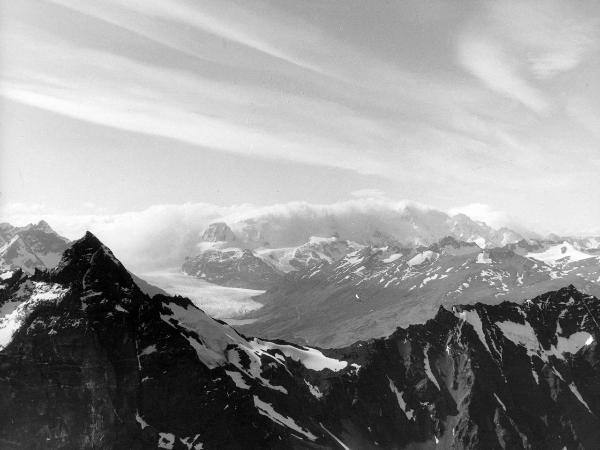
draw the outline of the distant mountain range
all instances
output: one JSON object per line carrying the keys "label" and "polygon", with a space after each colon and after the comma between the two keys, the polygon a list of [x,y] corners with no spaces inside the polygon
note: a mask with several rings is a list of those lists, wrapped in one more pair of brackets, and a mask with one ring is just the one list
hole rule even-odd
{"label": "distant mountain range", "polygon": [[[597,448],[600,443],[600,326],[600,300],[570,286],[519,304],[509,302],[442,307],[425,323],[397,329],[388,337],[365,341],[334,350],[322,350],[279,341],[244,337],[222,322],[211,319],[186,298],[143,294],[121,262],[91,233],[69,245],[56,268],[28,275],[16,269],[0,276],[0,442],[3,448],[151,449],[371,449],[380,448],[531,449]],[[384,264],[395,264],[401,277],[422,264],[440,277],[435,269],[443,260],[489,265],[498,255],[454,240],[398,257],[396,253],[371,254],[371,248],[356,250],[325,269],[322,264],[309,269],[355,280],[354,276]],[[529,261],[514,252],[515,268]],[[425,282],[420,274],[409,281],[411,285]],[[564,261],[555,260],[556,270],[564,270]],[[328,324],[336,327],[337,316],[329,316]],[[345,274],[329,270],[330,266],[345,270]]]}
{"label": "distant mountain range", "polygon": [[0,223],[0,269],[13,269],[20,268],[29,273],[33,273],[36,269],[44,269],[53,268],[58,262],[62,254],[69,244],[69,240],[57,234],[43,219],[40,223],[19,227],[15,227],[7,223]]}
{"label": "distant mountain range", "polygon": [[[423,322],[432,317],[439,306],[481,301],[492,304],[507,300],[519,301],[571,284],[591,294],[600,295],[600,238],[581,238],[525,239],[509,229],[496,230],[462,215],[451,217],[435,211],[407,208],[397,217],[399,224],[395,235],[366,225],[361,236],[355,225],[344,225],[357,240],[351,240],[333,227],[333,235],[308,237],[305,243],[297,243],[309,233],[302,226],[312,230],[324,223],[322,216],[312,221],[306,219],[296,226],[282,219],[270,224],[261,219],[246,220],[231,226],[223,222],[211,224],[203,233],[196,246],[198,254],[184,261],[182,271],[190,275],[220,285],[267,290],[266,294],[253,298],[265,306],[246,315],[240,329],[246,333],[272,338],[281,338],[304,344],[324,346],[347,345],[357,339],[366,339],[388,335],[399,325]],[[448,234],[424,246],[417,243],[433,239],[442,233]],[[266,238],[289,246],[275,248]],[[413,223],[413,235],[407,234],[407,223]],[[296,237],[284,241],[285,234]],[[380,225],[388,222],[374,218]]]}
{"label": "distant mountain range", "polygon": [[[433,317],[439,307],[480,302],[496,304],[506,300],[517,302],[572,284],[586,293],[600,296],[600,240],[596,238],[555,238],[563,241],[524,239],[497,247],[485,246],[480,235],[470,235],[476,243],[449,236],[427,246],[404,246],[392,236],[378,232],[365,234],[361,243],[337,235],[325,237],[309,236],[306,242],[293,246],[275,248],[270,246],[256,247],[256,242],[246,236],[259,234],[249,232],[249,221],[243,221],[246,233],[241,236],[224,222],[214,223],[205,230],[196,246],[199,253],[184,262],[182,270],[189,275],[220,285],[267,290],[254,299],[264,306],[242,316],[234,316],[241,332],[268,338],[286,339],[300,344],[330,347],[347,345],[355,341],[389,335],[399,326],[421,323]],[[3,244],[0,253],[0,265],[4,270],[21,268],[27,272],[55,267],[63,250],[69,246],[68,240],[60,236],[44,221],[23,227],[1,224]],[[150,284],[132,274],[137,285],[148,295],[167,294],[164,290]],[[463,224],[468,223],[463,216],[458,216]],[[289,234],[307,234],[296,230]]]}
{"label": "distant mountain range", "polygon": [[276,284],[283,278],[283,274],[313,266],[323,262],[331,263],[356,250],[366,246],[377,247],[412,248],[432,244],[447,236],[463,241],[476,243],[481,247],[491,247],[502,246],[524,240],[520,234],[506,228],[495,230],[484,223],[475,221],[462,214],[452,216],[439,211],[408,205],[373,211],[362,209],[335,211],[314,209],[314,205],[304,207],[286,214],[272,213],[237,221],[231,224],[216,222],[209,225],[196,244],[197,252],[185,261],[182,268],[184,272],[211,282],[228,286],[264,289]]}
{"label": "distant mountain range", "polygon": [[421,323],[432,317],[440,306],[450,307],[458,303],[466,304],[480,302],[495,304],[508,300],[517,302],[572,283],[588,293],[600,295],[600,257],[578,251],[569,243],[543,245],[532,252],[532,246],[523,242],[524,247],[518,244],[499,248],[483,249],[475,244],[458,241],[453,238],[446,238],[431,246],[410,249],[366,247],[350,253],[333,263],[324,262],[309,268],[289,273],[278,284],[274,285],[264,294],[255,298],[263,307],[246,315],[249,323],[239,327],[243,332],[272,338],[276,337],[310,345],[331,346],[347,345],[357,339],[366,339],[388,335],[398,326]]}
{"label": "distant mountain range", "polygon": [[[369,200],[364,202],[358,201],[335,205],[314,205],[301,203],[283,208],[273,207],[245,217],[226,216],[221,223],[211,224],[200,241],[237,241],[237,247],[252,248],[276,248],[295,247],[308,242],[311,236],[328,237],[337,236],[342,239],[365,245],[383,246],[393,243],[406,247],[432,244],[447,236],[468,242],[475,242],[482,246],[494,247],[536,236],[530,232],[525,235],[506,228],[495,229],[482,222],[474,220],[463,214],[451,215],[441,211],[409,203],[399,203],[393,204],[388,201]],[[213,226],[222,232],[212,233]]]}
{"label": "distant mountain range", "polygon": [[480,248],[491,249],[517,245],[521,248],[530,247],[531,252],[568,241],[576,250],[589,254],[600,254],[600,237],[574,238],[553,235],[543,240],[529,231],[526,236],[507,228],[495,229],[482,222],[476,221],[463,214],[451,215],[440,211],[409,204],[399,204],[395,207],[371,201],[367,204],[358,203],[340,208],[300,204],[283,212],[276,209],[245,218],[231,218],[231,222],[216,222],[209,225],[189,250],[190,255],[183,264],[183,272],[225,286],[265,289],[279,283],[285,273],[302,270],[323,262],[332,263],[363,247],[407,249],[429,247],[448,237],[461,242],[477,244]]}

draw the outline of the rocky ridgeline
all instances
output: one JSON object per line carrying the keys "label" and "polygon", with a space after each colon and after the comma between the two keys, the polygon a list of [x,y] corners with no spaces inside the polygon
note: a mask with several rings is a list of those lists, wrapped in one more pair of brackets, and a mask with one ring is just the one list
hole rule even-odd
{"label": "rocky ridgeline", "polygon": [[58,263],[64,250],[68,247],[69,241],[52,230],[44,220],[36,224],[32,224],[22,227],[15,227],[6,223],[0,223],[0,270],[21,269],[32,274],[36,269],[47,269],[52,268]]}
{"label": "rocky ridgeline", "polygon": [[480,304],[442,308],[426,323],[398,329],[388,337],[361,342],[337,350],[321,350],[242,336],[232,328],[207,316],[186,298],[144,294],[110,250],[89,233],[67,250],[56,269],[27,276],[17,271],[3,280],[0,328],[0,442],[3,448],[149,449],[274,448],[382,448],[533,449],[598,448],[600,444],[600,370],[598,349],[600,301],[569,287],[537,297],[520,305],[508,302],[493,306]]}

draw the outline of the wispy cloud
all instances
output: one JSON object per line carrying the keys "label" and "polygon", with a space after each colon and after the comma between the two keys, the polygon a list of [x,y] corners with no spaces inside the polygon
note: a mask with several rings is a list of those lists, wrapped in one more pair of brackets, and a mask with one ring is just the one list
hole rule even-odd
{"label": "wispy cloud", "polygon": [[515,99],[531,109],[539,113],[544,112],[549,107],[549,103],[541,92],[519,75],[517,67],[501,46],[491,41],[486,42],[479,37],[469,36],[464,37],[459,47],[459,62],[492,89],[504,95]]}
{"label": "wispy cloud", "polygon": [[[287,43],[295,39],[299,42],[309,37],[308,33],[290,36],[295,28],[287,28],[284,22],[285,16],[272,17],[274,12],[270,11],[271,18],[276,20],[267,21],[252,9],[241,8],[232,3],[225,4],[210,1],[204,2],[201,9],[196,4],[180,0],[168,2],[154,0],[142,1],[138,0],[108,1],[109,7],[100,8],[92,2],[87,3],[68,0],[51,0],[56,3],[100,18],[119,25],[153,39],[153,35],[147,29],[136,24],[127,13],[134,13],[136,17],[144,16],[177,23],[177,26],[197,29],[231,41],[303,68],[321,73],[321,68],[290,53],[284,46],[275,44],[270,37],[274,31],[279,37],[288,36]],[[189,53],[189,41],[187,46],[175,45],[182,50]],[[164,39],[173,46],[173,40]],[[276,26],[278,30],[273,30],[271,26]],[[314,34],[310,39],[314,39]]]}
{"label": "wispy cloud", "polygon": [[[388,192],[449,208],[457,204],[488,203],[495,209],[546,221],[565,216],[554,211],[586,211],[588,223],[600,220],[600,213],[593,212],[600,190],[596,175],[599,139],[594,122],[599,115],[598,8],[592,1],[566,5],[562,2],[466,2],[449,7],[412,1],[372,7],[352,3],[340,15],[338,3],[296,5],[266,0],[251,2],[128,0],[98,2],[74,0],[18,1],[7,6],[2,31],[2,58],[0,94],[6,101],[12,128],[3,146],[13,152],[14,161],[35,124],[27,121],[33,115],[70,127],[97,131],[94,150],[130,136],[164,149],[164,158],[184,164],[182,154],[193,148],[201,162],[236,164],[248,178],[265,176],[256,166],[294,167],[301,179],[327,186],[329,198],[338,199],[365,186],[382,187]],[[33,145],[60,159],[62,146],[71,146],[74,154],[82,143],[48,134]],[[105,199],[88,185],[88,200],[122,210],[132,207],[115,198]],[[194,196],[182,187],[178,192],[195,199],[219,190],[198,180]],[[265,203],[273,191],[292,192],[284,175],[272,189],[257,189]],[[105,165],[104,171],[122,171],[122,180],[139,167],[133,162],[128,166]],[[252,180],[222,179],[232,192],[243,191]],[[17,188],[5,192],[14,202],[25,197]],[[331,182],[332,167],[347,176]],[[45,188],[40,181],[31,180],[30,192]],[[87,181],[83,176],[72,181],[86,189]],[[156,195],[159,188],[150,186],[148,196]],[[361,195],[379,196],[374,190]]]}
{"label": "wispy cloud", "polygon": [[501,2],[489,4],[483,17],[479,17],[469,25],[459,40],[458,49],[458,62],[490,88],[509,98],[513,98],[537,113],[546,113],[552,105],[552,98],[545,93],[543,87],[538,85],[537,80],[545,80],[575,68],[584,61],[586,56],[598,47],[597,19],[588,19],[566,7],[564,3],[550,2],[541,7],[537,2],[521,2],[511,5]]}
{"label": "wispy cloud", "polygon": [[[360,102],[371,102],[372,113],[366,114],[356,109],[357,97],[336,97],[335,101],[319,90],[303,95],[248,83],[237,83],[215,80],[201,73],[152,65],[127,56],[94,49],[77,47],[31,27],[22,26],[6,34],[7,41],[14,44],[14,62],[3,74],[1,94],[9,99],[71,117],[113,128],[168,138],[202,147],[254,157],[281,159],[307,164],[340,168],[364,174],[373,174],[393,179],[401,173],[404,180],[420,178],[416,169],[440,172],[440,180],[460,176],[459,172],[447,172],[440,161],[448,161],[448,150],[454,148],[460,152],[476,151],[482,143],[444,121],[462,116],[457,98],[471,100],[466,89],[461,95],[438,84],[425,84],[412,76],[404,79],[413,89],[406,89],[406,93],[391,91],[392,99],[385,99],[381,105],[370,100],[371,88],[362,94]],[[422,122],[385,115],[390,108],[407,112],[425,99],[429,102],[420,108],[430,119]],[[36,40],[22,41],[24,33]],[[426,150],[430,155],[425,161],[420,156]],[[451,116],[441,115],[451,109]]]}

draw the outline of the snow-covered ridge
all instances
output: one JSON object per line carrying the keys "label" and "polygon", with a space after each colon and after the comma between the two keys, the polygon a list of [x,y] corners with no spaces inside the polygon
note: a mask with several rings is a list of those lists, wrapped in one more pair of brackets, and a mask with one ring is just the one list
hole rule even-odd
{"label": "snow-covered ridge", "polygon": [[[216,321],[194,306],[189,303],[185,308],[175,303],[168,303],[163,306],[169,310],[171,314],[162,314],[161,318],[171,326],[181,329],[182,334],[196,351],[200,361],[209,368],[213,368],[226,365],[233,362],[235,366],[239,361],[232,361],[232,354],[229,350],[234,346],[243,351],[254,360],[264,355],[274,358],[270,353],[277,351],[294,361],[299,362],[310,370],[317,371],[330,370],[334,372],[349,368],[349,363],[326,356],[318,350],[311,348],[280,344],[255,338],[248,341],[238,334],[233,328]],[[358,371],[359,367],[354,365],[353,369]],[[254,375],[260,378],[260,373]]]}
{"label": "snow-covered ridge", "polygon": [[245,345],[245,340],[233,329],[216,321],[194,306],[188,304],[185,308],[175,303],[167,303],[164,307],[172,312],[169,314],[162,314],[161,317],[165,322],[174,327],[179,327],[185,332],[185,336],[189,343],[196,350],[199,360],[209,368],[213,368],[228,363],[225,350],[231,344]]}
{"label": "snow-covered ridge", "polygon": [[12,340],[13,334],[18,330],[29,315],[40,303],[57,301],[64,297],[68,291],[68,289],[58,284],[27,280],[12,297],[16,300],[6,302],[0,306],[0,350],[6,347]]}

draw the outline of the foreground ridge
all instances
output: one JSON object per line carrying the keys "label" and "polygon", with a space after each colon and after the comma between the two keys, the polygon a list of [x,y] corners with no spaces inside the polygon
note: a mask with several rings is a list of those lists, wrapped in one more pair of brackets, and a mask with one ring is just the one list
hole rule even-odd
{"label": "foreground ridge", "polygon": [[185,298],[144,294],[114,255],[90,232],[66,250],[56,269],[27,276],[17,270],[2,280],[0,331],[0,440],[3,448],[186,449],[235,448],[445,448],[468,449],[532,448],[536,449],[593,448],[600,447],[600,367],[598,357],[600,301],[570,286],[519,304],[507,302],[492,306],[480,304],[442,308],[427,323],[398,329],[389,337],[361,342],[342,349],[322,350],[243,336],[224,323],[211,318]]}

